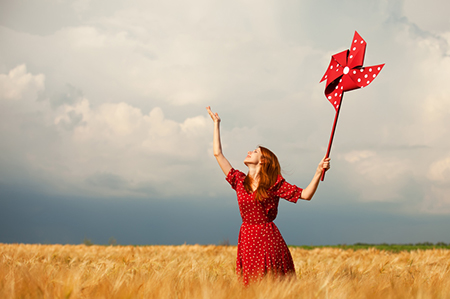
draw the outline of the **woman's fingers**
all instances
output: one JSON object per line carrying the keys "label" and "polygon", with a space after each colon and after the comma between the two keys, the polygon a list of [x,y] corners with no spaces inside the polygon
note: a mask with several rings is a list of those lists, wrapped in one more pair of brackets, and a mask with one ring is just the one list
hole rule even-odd
{"label": "woman's fingers", "polygon": [[330,158],[324,158],[321,163],[322,164],[322,168],[326,170],[330,169],[331,167]]}
{"label": "woman's fingers", "polygon": [[206,107],[207,110],[211,118],[214,120],[214,115],[211,110],[209,105],[208,107]]}
{"label": "woman's fingers", "polygon": [[209,114],[213,121],[220,121],[220,116],[219,118],[218,113],[213,113],[211,110],[210,106],[206,107],[206,108]]}
{"label": "woman's fingers", "polygon": [[327,170],[331,168],[331,163],[328,161],[326,161],[324,166]]}

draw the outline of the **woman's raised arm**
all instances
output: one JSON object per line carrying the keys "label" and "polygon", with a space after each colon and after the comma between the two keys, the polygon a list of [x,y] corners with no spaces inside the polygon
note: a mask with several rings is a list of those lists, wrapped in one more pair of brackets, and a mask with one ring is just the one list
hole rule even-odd
{"label": "woman's raised arm", "polygon": [[316,191],[319,184],[323,169],[324,170],[326,171],[330,169],[330,158],[326,158],[324,157],[320,162],[317,168],[313,178],[308,186],[304,189],[303,190],[300,198],[303,199],[307,200],[311,200]]}
{"label": "woman's raised arm", "polygon": [[233,168],[229,162],[225,157],[222,152],[221,140],[220,135],[220,122],[221,120],[217,113],[213,113],[210,108],[210,106],[206,107],[206,108],[214,123],[213,149],[214,155],[215,156],[218,163],[225,175],[228,175],[229,171]]}

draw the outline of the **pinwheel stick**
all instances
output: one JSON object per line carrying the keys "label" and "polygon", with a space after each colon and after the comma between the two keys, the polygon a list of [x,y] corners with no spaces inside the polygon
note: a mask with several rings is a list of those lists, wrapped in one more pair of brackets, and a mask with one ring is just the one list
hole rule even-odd
{"label": "pinwheel stick", "polygon": [[[330,154],[335,132],[336,127],[339,114],[342,104],[343,101],[342,101],[344,93],[343,95],[342,93],[341,102],[336,112],[333,125],[329,142],[327,151],[325,159],[326,158],[328,158]],[[324,181],[325,175],[325,170],[322,170],[321,181]]]}

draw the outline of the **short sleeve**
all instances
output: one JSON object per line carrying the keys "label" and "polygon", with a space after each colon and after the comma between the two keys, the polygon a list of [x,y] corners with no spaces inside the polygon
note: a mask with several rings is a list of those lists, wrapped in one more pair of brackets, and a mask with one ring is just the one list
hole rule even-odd
{"label": "short sleeve", "polygon": [[227,182],[231,185],[232,188],[236,190],[237,185],[239,182],[244,180],[246,175],[240,171],[233,168],[232,168],[226,177]]}
{"label": "short sleeve", "polygon": [[300,197],[303,189],[289,183],[285,181],[285,180],[280,174],[276,182],[269,190],[273,195],[283,198],[291,202],[296,203]]}

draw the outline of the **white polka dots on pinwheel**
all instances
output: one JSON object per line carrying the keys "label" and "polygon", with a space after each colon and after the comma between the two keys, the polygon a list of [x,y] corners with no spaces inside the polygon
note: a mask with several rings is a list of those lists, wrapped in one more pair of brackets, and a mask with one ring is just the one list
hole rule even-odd
{"label": "white polka dots on pinwheel", "polygon": [[329,94],[327,98],[332,103],[336,110],[337,109],[338,109],[341,102],[342,96],[342,89],[343,91],[342,81],[335,87],[335,91]]}
{"label": "white polka dots on pinwheel", "polygon": [[365,87],[371,83],[373,79],[375,79],[381,70],[383,66],[384,65],[378,65],[380,66],[363,67],[359,69],[359,71],[354,70],[349,74],[352,80],[360,87]]}
{"label": "white polka dots on pinwheel", "polygon": [[270,197],[260,201],[256,201],[254,192],[248,194],[243,184],[246,175],[238,170],[231,169],[226,179],[236,191],[241,215],[243,223],[242,223],[239,235],[236,264],[236,272],[241,281],[246,285],[250,282],[254,281],[258,281],[265,275],[269,273],[278,276],[283,276],[291,274],[295,274],[295,269],[291,255],[288,248],[277,227],[272,221],[277,217],[279,198],[283,198],[295,203],[301,195],[302,189],[294,185],[287,183],[280,175],[275,183],[268,191]]}

